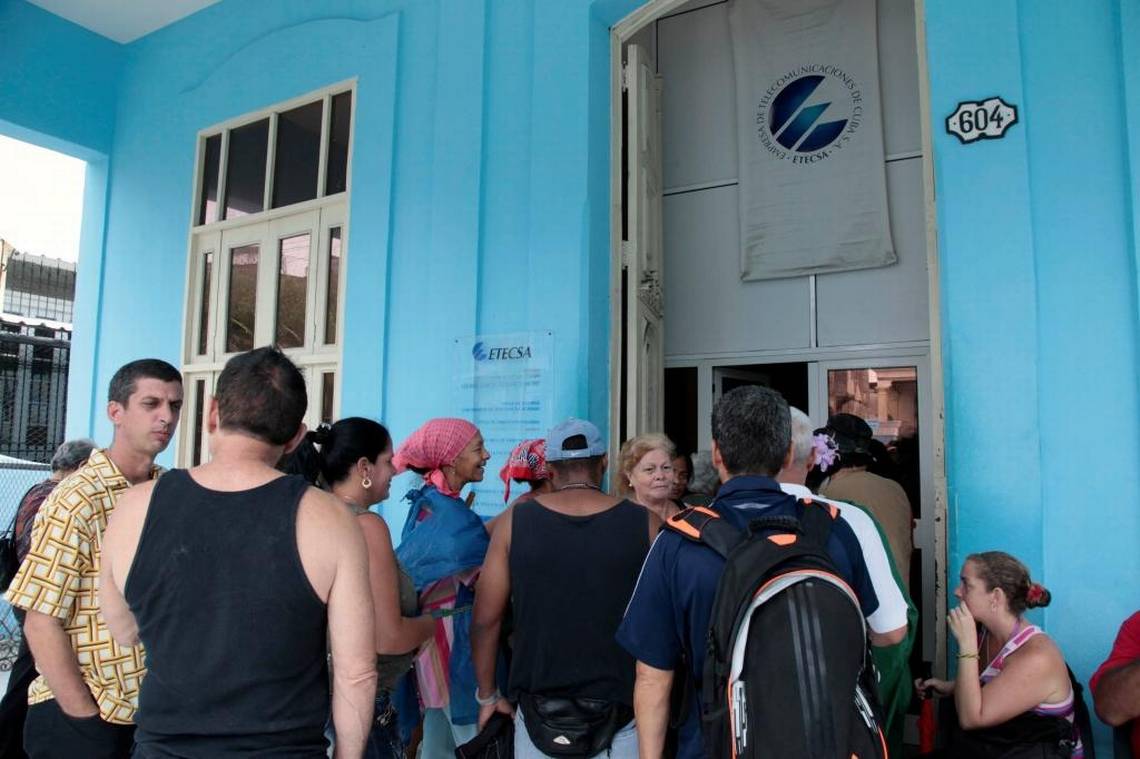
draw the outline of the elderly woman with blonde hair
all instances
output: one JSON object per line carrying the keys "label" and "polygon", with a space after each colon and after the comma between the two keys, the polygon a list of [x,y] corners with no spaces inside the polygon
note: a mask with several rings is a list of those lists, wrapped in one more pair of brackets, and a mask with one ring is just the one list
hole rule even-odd
{"label": "elderly woman with blonde hair", "polygon": [[622,445],[619,456],[619,469],[616,486],[617,494],[642,505],[664,520],[681,510],[683,506],[673,500],[674,476],[673,461],[677,454],[675,445],[666,435],[658,433],[646,433],[628,440]]}

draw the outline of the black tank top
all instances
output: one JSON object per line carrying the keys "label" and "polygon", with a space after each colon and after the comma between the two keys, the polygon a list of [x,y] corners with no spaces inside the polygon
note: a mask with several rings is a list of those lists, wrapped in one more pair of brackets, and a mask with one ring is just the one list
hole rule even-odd
{"label": "black tank top", "polygon": [[136,757],[226,757],[266,751],[281,757],[325,757],[326,743],[323,734],[330,707],[326,651],[327,612],[304,572],[297,547],[296,521],[299,502],[308,485],[301,477],[284,476],[251,490],[231,492],[210,491],[194,482],[185,470],[172,470],[157,481],[124,594],[137,622],[149,669],[142,682],[137,714]]}
{"label": "black tank top", "polygon": [[514,505],[509,561],[514,627],[514,648],[510,674],[510,692],[513,700],[520,692],[552,696],[577,696],[603,699],[632,706],[635,660],[616,643],[615,635],[635,586],[649,546],[647,510],[627,500],[599,513],[587,516],[571,516],[550,510],[535,500]]}

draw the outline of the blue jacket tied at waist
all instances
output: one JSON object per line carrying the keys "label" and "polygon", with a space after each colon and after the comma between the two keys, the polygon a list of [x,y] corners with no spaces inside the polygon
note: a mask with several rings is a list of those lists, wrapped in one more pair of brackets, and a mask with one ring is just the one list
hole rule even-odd
{"label": "blue jacket tied at waist", "polygon": [[[489,536],[481,518],[459,499],[446,496],[430,484],[410,491],[404,496],[411,504],[396,553],[399,563],[411,577],[418,593],[435,582],[482,566],[489,543]],[[478,709],[474,696],[476,682],[470,648],[470,630],[471,614],[469,610],[452,616],[454,638],[449,665],[450,717],[455,724],[473,724],[477,721]],[[468,607],[473,599],[473,591],[460,583],[456,601],[456,608]]]}

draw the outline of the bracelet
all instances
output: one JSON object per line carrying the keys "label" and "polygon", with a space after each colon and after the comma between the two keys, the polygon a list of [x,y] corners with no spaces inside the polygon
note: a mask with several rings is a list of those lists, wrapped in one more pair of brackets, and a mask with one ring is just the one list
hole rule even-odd
{"label": "bracelet", "polygon": [[976,652],[972,653],[959,653],[957,657],[959,660],[968,659],[973,659],[977,660],[979,658],[979,654]]}
{"label": "bracelet", "polygon": [[493,705],[503,698],[500,692],[497,688],[492,695],[486,698],[479,697],[479,688],[477,687],[474,695],[476,703],[481,707]]}

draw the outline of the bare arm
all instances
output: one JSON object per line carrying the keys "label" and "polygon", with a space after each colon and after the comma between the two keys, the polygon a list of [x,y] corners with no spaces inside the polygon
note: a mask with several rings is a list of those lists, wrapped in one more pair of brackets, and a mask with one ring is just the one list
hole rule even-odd
{"label": "bare arm", "polygon": [[1058,669],[1064,673],[1064,663],[1055,647],[1042,637],[1026,643],[1022,648],[1007,658],[1002,673],[983,687],[980,683],[977,658],[960,659],[954,690],[954,696],[961,727],[966,730],[990,727],[1004,723],[1044,702],[1058,701],[1065,697],[1064,693],[1058,694]]}
{"label": "bare arm", "polygon": [[357,520],[363,534],[368,553],[369,577],[375,614],[376,652],[380,654],[403,654],[416,648],[434,633],[434,621],[429,614],[413,617],[402,617],[399,601],[399,576],[394,552],[386,523],[376,515],[370,513],[358,516]]}
{"label": "bare arm", "polygon": [[137,622],[125,599],[123,591],[130,566],[136,553],[147,508],[153,488],[153,482],[147,482],[128,490],[120,496],[103,535],[99,587],[99,599],[100,611],[112,636],[120,645],[133,646],[139,643]]}
{"label": "bare arm", "polygon": [[[510,594],[509,555],[512,509],[508,508],[498,519],[498,523],[493,532],[480,577],[477,584],[470,632],[473,660],[478,685],[477,692],[480,698],[489,698],[496,692],[495,669],[502,619]],[[479,723],[480,729],[495,710],[510,712],[509,706],[501,698],[497,703],[480,707]]]}
{"label": "bare arm", "polygon": [[[371,725],[376,686],[374,616],[369,576],[367,548],[355,518],[333,499],[323,494],[315,494],[327,501],[312,525],[323,539],[316,542],[323,554],[321,564],[333,563],[333,574],[327,597],[328,627],[333,670],[332,716],[337,738],[334,757],[361,757]],[[304,497],[310,500],[314,492]]]}
{"label": "bare arm", "polygon": [[69,637],[63,628],[63,620],[32,610],[28,610],[24,626],[24,632],[30,649],[34,657],[37,670],[43,675],[61,710],[71,717],[89,717],[99,713],[98,706],[84,681]]}
{"label": "bare arm", "polygon": [[1140,717],[1140,658],[1130,663],[1108,671],[1102,675],[1093,694],[1096,712],[1102,720],[1113,727],[1117,727]]}
{"label": "bare arm", "polygon": [[116,582],[109,562],[105,562],[101,569],[98,595],[100,610],[109,631],[116,642],[123,646],[134,646],[139,643],[137,622]]}
{"label": "bare arm", "polygon": [[670,694],[674,674],[673,670],[659,670],[639,660],[636,665],[636,678],[634,692],[634,708],[639,744],[639,759],[659,759],[663,754],[669,716]]}

